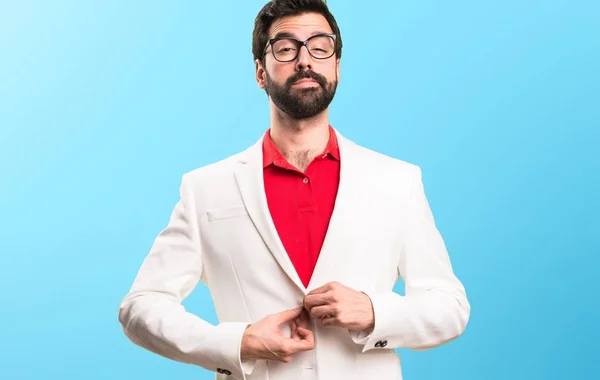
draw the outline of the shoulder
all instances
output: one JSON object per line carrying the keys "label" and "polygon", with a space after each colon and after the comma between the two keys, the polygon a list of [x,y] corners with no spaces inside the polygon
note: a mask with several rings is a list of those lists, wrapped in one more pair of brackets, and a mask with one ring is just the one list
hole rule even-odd
{"label": "shoulder", "polygon": [[422,174],[420,166],[414,163],[395,157],[383,153],[356,143],[350,140],[345,139],[345,143],[356,156],[358,156],[360,162],[372,173],[378,175],[383,175],[402,180],[403,182],[407,180],[415,180],[420,181]]}
{"label": "shoulder", "polygon": [[196,181],[201,181],[204,179],[214,179],[219,176],[227,172],[231,172],[243,156],[243,152],[239,152],[223,159],[216,161],[210,163],[200,167],[191,170],[182,175],[189,181],[195,182]]}
{"label": "shoulder", "polygon": [[250,148],[236,153],[224,158],[193,169],[183,173],[181,181],[183,188],[189,188],[195,190],[206,190],[214,188],[218,189],[223,187],[223,185],[230,185],[235,181],[234,174],[236,166],[242,161],[246,160],[248,156],[248,152]]}

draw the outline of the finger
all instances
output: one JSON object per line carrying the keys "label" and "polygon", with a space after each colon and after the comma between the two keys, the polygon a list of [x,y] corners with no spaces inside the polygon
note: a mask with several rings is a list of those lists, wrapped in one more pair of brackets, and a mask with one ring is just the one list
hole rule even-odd
{"label": "finger", "polygon": [[276,357],[275,359],[281,362],[286,363],[290,363],[293,359],[293,357],[291,356],[283,356],[281,357]]}
{"label": "finger", "polygon": [[314,335],[311,330],[306,328],[298,327],[296,332],[298,339],[286,339],[282,340],[280,348],[282,356],[288,356],[293,354],[298,351],[311,350],[314,346]]}
{"label": "finger", "polygon": [[321,318],[321,323],[322,325],[327,327],[330,326],[338,326],[338,324],[335,317],[333,316],[325,316]]}
{"label": "finger", "polygon": [[319,306],[312,308],[311,313],[311,317],[319,319],[325,316],[335,316],[337,312],[336,308],[330,305],[325,305],[323,306]]}
{"label": "finger", "polygon": [[310,320],[310,316],[307,310],[305,309],[304,309],[299,318],[301,321],[308,322]]}
{"label": "finger", "polygon": [[314,349],[314,338],[312,332],[304,329],[301,333],[305,337],[302,339],[297,341],[293,340],[289,343],[287,354],[293,355],[295,353],[302,351],[308,351]]}
{"label": "finger", "polygon": [[314,346],[314,335],[311,330],[300,327],[298,329],[298,335],[304,340],[308,342],[313,346]]}
{"label": "finger", "polygon": [[295,320],[290,321],[291,338],[297,341],[301,339],[300,335],[298,333],[297,328],[298,330],[298,325],[295,318]]}
{"label": "finger", "polygon": [[297,327],[308,328],[309,326],[310,317],[308,311],[305,310],[296,320]]}
{"label": "finger", "polygon": [[325,305],[331,303],[331,293],[329,292],[325,292],[327,293],[323,293],[311,295],[307,295],[305,298],[304,302],[304,306],[309,313],[311,309],[316,306]]}
{"label": "finger", "polygon": [[273,318],[277,324],[279,324],[290,321],[298,317],[304,310],[302,306],[291,309],[285,310],[281,312],[272,315]]}
{"label": "finger", "polygon": [[320,294],[324,293],[331,289],[332,285],[332,283],[328,283],[320,287],[314,289],[307,294],[307,295],[311,295]]}

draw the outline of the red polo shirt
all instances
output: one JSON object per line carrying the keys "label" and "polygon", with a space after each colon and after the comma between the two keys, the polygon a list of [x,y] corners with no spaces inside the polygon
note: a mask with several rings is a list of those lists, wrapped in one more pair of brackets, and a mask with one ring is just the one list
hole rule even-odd
{"label": "red polo shirt", "polygon": [[280,239],[304,285],[308,286],[322,246],[333,210],[338,189],[340,168],[340,158],[338,144],[334,130],[330,127],[330,138],[326,149],[311,162],[304,173],[293,167],[276,147],[270,137],[268,130],[263,141],[263,155],[264,183],[269,210]]}

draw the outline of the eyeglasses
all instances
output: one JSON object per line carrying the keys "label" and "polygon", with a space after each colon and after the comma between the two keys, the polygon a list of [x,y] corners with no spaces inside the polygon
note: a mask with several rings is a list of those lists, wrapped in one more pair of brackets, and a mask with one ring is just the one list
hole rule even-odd
{"label": "eyeglasses", "polygon": [[282,37],[269,40],[265,48],[265,55],[267,47],[272,46],[271,50],[274,58],[280,62],[289,62],[294,60],[297,58],[302,46],[306,46],[308,52],[313,58],[321,60],[330,58],[335,52],[335,47],[336,35],[332,34],[317,34],[304,41],[302,41],[289,37]]}

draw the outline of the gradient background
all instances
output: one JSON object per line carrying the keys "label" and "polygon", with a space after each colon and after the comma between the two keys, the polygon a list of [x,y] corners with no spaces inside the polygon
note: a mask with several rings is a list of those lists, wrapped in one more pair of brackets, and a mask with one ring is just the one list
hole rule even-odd
{"label": "gradient background", "polygon": [[[345,43],[340,90],[332,106],[332,124],[348,137],[368,147],[422,166],[429,200],[450,252],[455,270],[467,288],[472,307],[471,322],[461,339],[429,352],[402,351],[406,380],[453,379],[598,379],[600,227],[599,216],[600,78],[600,1],[394,1],[362,2],[337,0],[328,2],[339,22]],[[268,100],[255,83],[251,47],[253,20],[265,0],[220,2],[98,1],[0,1],[0,235],[2,262],[0,269],[0,379],[211,379],[214,375],[202,369],[172,362],[138,348],[124,338],[117,320],[117,309],[157,233],[166,225],[184,172],[234,154],[256,141],[268,126]],[[187,308],[216,324],[216,317],[207,291],[201,284],[186,302]]]}

